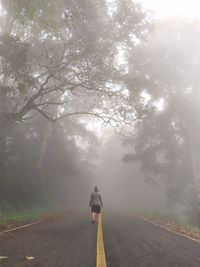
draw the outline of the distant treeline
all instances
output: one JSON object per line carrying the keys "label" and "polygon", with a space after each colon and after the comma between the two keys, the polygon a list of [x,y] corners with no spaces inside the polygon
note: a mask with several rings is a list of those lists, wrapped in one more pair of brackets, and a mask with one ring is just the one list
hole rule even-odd
{"label": "distant treeline", "polygon": [[1,130],[0,169],[0,209],[7,206],[18,207],[27,207],[35,204],[44,204],[51,203],[52,205],[61,204],[65,205],[68,201],[72,201],[74,192],[79,193],[84,192],[85,181],[89,181],[91,171],[90,166],[87,162],[87,158],[86,153],[89,153],[89,150],[83,150],[77,143],[76,137],[78,132],[84,134],[84,128],[69,122],[67,126],[59,123],[53,124],[41,118],[33,120],[32,123],[12,125],[6,129]]}

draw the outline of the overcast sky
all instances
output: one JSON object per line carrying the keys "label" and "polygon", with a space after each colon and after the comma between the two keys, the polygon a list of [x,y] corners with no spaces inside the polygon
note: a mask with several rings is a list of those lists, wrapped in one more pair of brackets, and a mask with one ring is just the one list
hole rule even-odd
{"label": "overcast sky", "polygon": [[138,0],[138,2],[142,2],[144,7],[151,9],[155,11],[156,17],[161,18],[176,15],[180,15],[186,17],[192,18],[196,18],[200,19],[200,0]]}

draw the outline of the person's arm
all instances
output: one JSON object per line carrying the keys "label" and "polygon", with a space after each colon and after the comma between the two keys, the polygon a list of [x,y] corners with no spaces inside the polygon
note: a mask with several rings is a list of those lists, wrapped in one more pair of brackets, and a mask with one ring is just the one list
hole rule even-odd
{"label": "person's arm", "polygon": [[101,205],[103,208],[103,203],[101,194],[100,193],[100,199]]}
{"label": "person's arm", "polygon": [[92,205],[92,195],[91,193],[89,204],[90,208]]}

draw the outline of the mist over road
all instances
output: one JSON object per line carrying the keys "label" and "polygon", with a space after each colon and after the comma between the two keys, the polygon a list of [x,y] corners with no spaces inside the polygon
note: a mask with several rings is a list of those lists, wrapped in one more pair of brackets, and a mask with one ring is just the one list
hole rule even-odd
{"label": "mist over road", "polygon": [[[91,267],[96,266],[96,251],[97,225],[93,225],[90,221],[89,212],[78,210],[55,222],[39,224],[4,235],[0,239],[0,255],[8,256],[9,259],[0,261],[0,266],[25,267],[29,266],[34,267],[38,266],[47,267]],[[103,223],[104,244],[107,261],[107,266],[118,267],[168,267],[180,267],[200,266],[200,244],[161,229],[134,216],[133,214],[125,212],[112,212],[104,210]],[[29,261],[25,259],[25,256],[34,256],[34,260]]]}
{"label": "mist over road", "polygon": [[200,244],[169,232],[130,214],[124,213],[112,213],[105,216],[104,230],[105,250],[106,248],[108,266],[119,267],[123,266],[130,267],[185,267],[200,266]]}

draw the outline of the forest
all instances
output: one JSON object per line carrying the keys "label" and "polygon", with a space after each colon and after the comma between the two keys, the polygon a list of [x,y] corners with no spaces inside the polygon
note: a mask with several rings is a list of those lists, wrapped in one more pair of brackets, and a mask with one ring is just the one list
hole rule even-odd
{"label": "forest", "polygon": [[[1,0],[0,29],[0,210],[26,208],[37,206],[75,206],[88,201],[88,193],[94,184],[94,176],[104,176],[101,187],[106,187],[105,182],[112,178],[105,175],[109,168],[106,163],[118,154],[120,165],[114,164],[109,166],[115,170],[123,168],[122,176],[109,187],[119,184],[129,191],[130,203],[132,188],[136,187],[134,173],[138,172],[138,179],[144,179],[146,186],[151,187],[165,195],[167,205],[173,210],[175,206],[181,207],[182,214],[193,223],[200,224],[200,120],[199,113],[200,94],[199,85],[200,53],[199,49],[200,33],[200,21],[175,17],[157,21],[151,11],[144,9],[140,3],[129,0],[120,1],[116,0],[37,0],[33,1],[19,0]],[[129,168],[129,182],[122,177],[126,172]],[[100,152],[104,146],[105,151],[103,155],[104,163],[102,165]],[[109,142],[114,142],[108,159]],[[76,200],[77,193],[82,200]]]}

